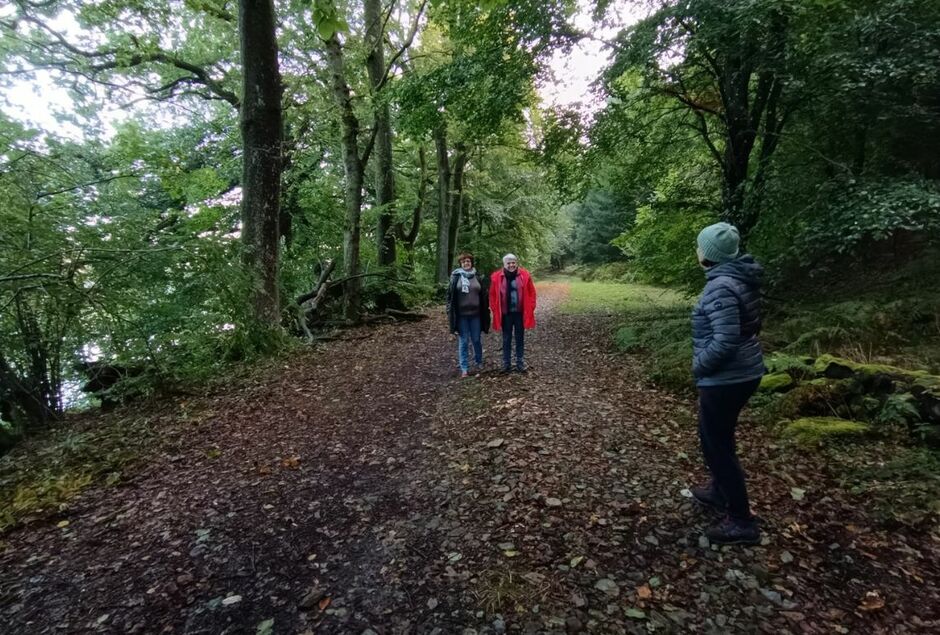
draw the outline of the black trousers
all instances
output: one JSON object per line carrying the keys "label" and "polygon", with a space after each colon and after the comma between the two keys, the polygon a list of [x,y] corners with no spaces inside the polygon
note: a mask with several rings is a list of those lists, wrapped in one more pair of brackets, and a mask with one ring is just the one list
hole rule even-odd
{"label": "black trousers", "polygon": [[516,357],[517,367],[521,370],[525,367],[524,358],[524,339],[525,333],[523,323],[523,316],[521,312],[511,312],[502,316],[503,354],[503,367],[508,370],[511,366],[511,349],[513,338],[513,334],[515,334]]}
{"label": "black trousers", "polygon": [[717,386],[699,387],[699,433],[704,460],[712,476],[714,485],[727,502],[729,515],[733,518],[742,520],[751,518],[744,473],[737,458],[735,436],[736,424],[741,411],[760,384],[760,379],[755,379],[747,382]]}

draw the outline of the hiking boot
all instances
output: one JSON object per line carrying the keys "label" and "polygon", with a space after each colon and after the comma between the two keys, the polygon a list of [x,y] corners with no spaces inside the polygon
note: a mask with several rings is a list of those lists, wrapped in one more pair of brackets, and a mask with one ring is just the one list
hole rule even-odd
{"label": "hiking boot", "polygon": [[719,493],[712,482],[707,486],[691,486],[690,491],[694,500],[704,506],[722,512],[727,511],[727,503],[721,493]]}
{"label": "hiking boot", "polygon": [[521,363],[516,365],[516,371],[520,373],[525,373],[528,371],[528,367],[525,363]]}
{"label": "hiking boot", "polygon": [[705,534],[711,543],[732,545],[737,544],[753,545],[760,543],[760,531],[754,518],[746,520],[734,519],[727,515],[724,519],[706,529]]}
{"label": "hiking boot", "polygon": [[502,367],[501,372],[503,374],[509,374],[512,370],[511,366],[506,366]]}

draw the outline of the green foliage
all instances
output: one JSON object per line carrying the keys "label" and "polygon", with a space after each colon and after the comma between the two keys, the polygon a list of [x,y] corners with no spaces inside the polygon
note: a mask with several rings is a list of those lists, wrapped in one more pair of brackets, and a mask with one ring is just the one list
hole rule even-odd
{"label": "green foliage", "polygon": [[635,225],[613,242],[629,256],[639,277],[646,282],[690,290],[700,288],[703,283],[703,276],[695,255],[696,237],[701,228],[710,223],[712,219],[708,214],[696,214],[697,220],[690,220],[689,215],[677,211],[663,210],[655,211],[651,206],[639,208]]}
{"label": "green foliage", "polygon": [[815,370],[813,366],[814,360],[808,357],[800,357],[776,352],[765,357],[765,363],[769,373],[776,374],[785,373],[794,378],[799,380],[809,378],[815,376]]}
{"label": "green foliage", "polygon": [[912,422],[919,420],[920,414],[912,396],[907,393],[889,395],[880,407],[874,418],[875,423],[881,425],[906,425]]}
{"label": "green foliage", "polygon": [[691,340],[690,307],[677,299],[673,306],[655,307],[638,307],[624,315],[624,324],[617,332],[616,339],[620,347],[629,352],[640,353],[644,355],[647,374],[653,382],[676,392],[689,393],[694,390],[694,382],[691,373],[692,345]]}
{"label": "green foliage", "polygon": [[828,184],[820,190],[819,199],[828,202],[813,210],[811,218],[795,242],[793,250],[802,264],[809,266],[838,254],[851,253],[865,256],[865,249],[871,250],[874,243],[882,242],[901,232],[923,235],[933,240],[940,238],[940,184],[923,180],[893,178],[870,181],[854,182],[842,187],[835,183]]}
{"label": "green foliage", "polygon": [[633,282],[634,275],[629,263],[621,261],[594,266],[588,266],[580,267],[576,269],[578,275],[586,282],[611,282],[628,283]]}
{"label": "green foliage", "polygon": [[787,312],[768,320],[765,336],[767,341],[791,354],[806,354],[816,356],[826,351],[860,362],[870,362],[873,357],[888,356],[908,366],[936,368],[940,362],[934,342],[940,334],[935,325],[938,314],[937,298],[930,291],[912,296],[885,300],[883,295],[840,302],[816,302],[802,306],[788,306]]}
{"label": "green foliage", "polygon": [[326,0],[314,0],[312,3],[312,20],[319,36],[325,41],[337,33],[349,31],[349,26],[344,17],[337,9],[334,3]]}

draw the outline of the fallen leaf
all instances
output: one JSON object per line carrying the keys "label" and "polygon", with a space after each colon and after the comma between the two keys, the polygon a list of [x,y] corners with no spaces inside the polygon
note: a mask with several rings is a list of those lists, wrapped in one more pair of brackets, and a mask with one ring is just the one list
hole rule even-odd
{"label": "fallen leaf", "polygon": [[282,460],[282,466],[286,468],[293,469],[297,469],[299,466],[300,457],[296,456],[292,456]]}
{"label": "fallen leaf", "polygon": [[645,619],[646,615],[644,611],[638,608],[630,607],[624,611],[626,616],[636,619]]}
{"label": "fallen leaf", "polygon": [[636,588],[636,593],[638,598],[642,600],[646,600],[651,598],[653,594],[651,588],[646,584]]}
{"label": "fallen leaf", "polygon": [[331,597],[325,597],[318,602],[318,607],[320,611],[322,611],[326,609],[331,603]]}
{"label": "fallen leaf", "polygon": [[885,604],[885,600],[881,596],[878,590],[867,592],[865,596],[859,605],[858,608],[863,611],[875,611],[884,608]]}
{"label": "fallen leaf", "polygon": [[792,487],[790,491],[791,495],[793,499],[798,501],[803,500],[805,494],[805,490],[801,488],[796,487]]}
{"label": "fallen leaf", "polygon": [[63,520],[55,525],[59,528],[64,528],[69,526],[70,522],[71,521],[65,520]]}

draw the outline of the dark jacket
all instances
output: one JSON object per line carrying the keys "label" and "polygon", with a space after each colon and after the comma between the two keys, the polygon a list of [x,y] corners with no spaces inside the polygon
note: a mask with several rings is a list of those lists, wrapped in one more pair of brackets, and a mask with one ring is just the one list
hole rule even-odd
{"label": "dark jacket", "polygon": [[[451,333],[458,333],[459,314],[457,290],[460,274],[455,271],[452,273],[448,287],[447,298],[447,310],[449,321],[449,329]],[[488,276],[477,272],[476,276],[481,284],[479,315],[481,322],[481,332],[488,333],[490,329],[489,292],[490,281]]]}
{"label": "dark jacket", "polygon": [[732,261],[711,267],[706,272],[706,285],[692,315],[693,344],[693,372],[698,386],[711,386],[738,383],[760,378],[765,371],[761,346],[757,336],[761,328],[761,309],[760,288],[763,269],[750,255],[743,255]]}

